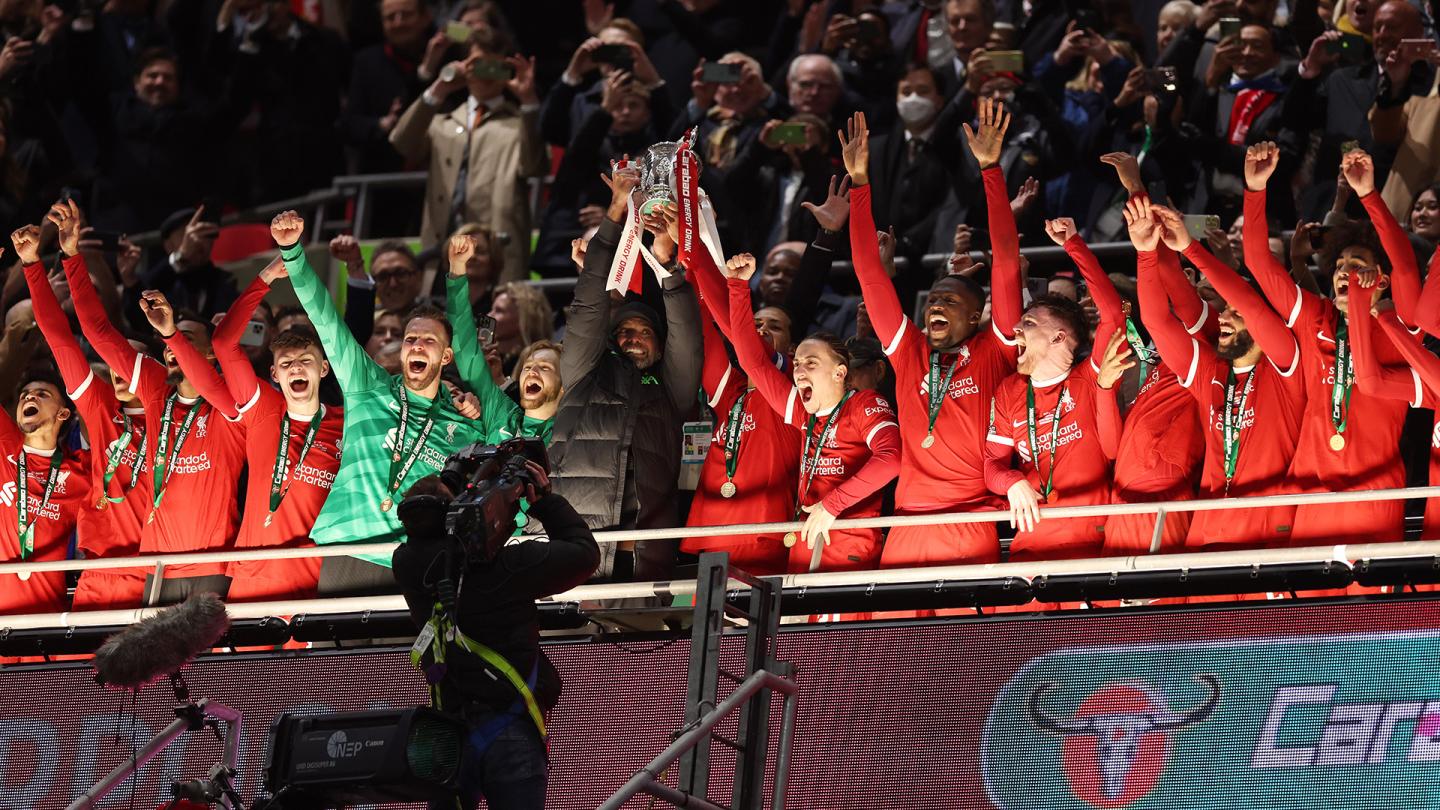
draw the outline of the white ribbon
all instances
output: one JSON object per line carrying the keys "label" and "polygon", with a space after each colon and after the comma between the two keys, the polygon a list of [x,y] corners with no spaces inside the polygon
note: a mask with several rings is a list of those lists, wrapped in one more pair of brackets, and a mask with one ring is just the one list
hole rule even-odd
{"label": "white ribbon", "polygon": [[606,290],[618,290],[623,293],[629,290],[634,271],[638,263],[635,253],[638,253],[655,274],[658,280],[663,281],[671,275],[645,246],[642,240],[643,230],[633,198],[627,200],[627,214],[621,229],[620,239],[607,277]]}

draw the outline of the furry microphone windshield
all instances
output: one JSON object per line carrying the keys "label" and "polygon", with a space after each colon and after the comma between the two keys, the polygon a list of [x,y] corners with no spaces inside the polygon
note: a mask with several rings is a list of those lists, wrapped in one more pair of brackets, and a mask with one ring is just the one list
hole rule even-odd
{"label": "furry microphone windshield", "polygon": [[101,685],[127,689],[137,689],[179,670],[199,654],[214,646],[228,628],[229,620],[223,601],[213,593],[198,593],[180,604],[164,609],[112,636],[96,651],[94,659],[97,680]]}

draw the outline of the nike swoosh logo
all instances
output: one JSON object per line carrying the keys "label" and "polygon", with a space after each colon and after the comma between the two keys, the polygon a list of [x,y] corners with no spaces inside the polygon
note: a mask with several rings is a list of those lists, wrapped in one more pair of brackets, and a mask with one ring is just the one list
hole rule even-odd
{"label": "nike swoosh logo", "polygon": [[1317,339],[1328,342],[1332,344],[1336,344],[1336,341],[1332,338],[1326,335],[1323,331],[1317,332]]}
{"label": "nike swoosh logo", "polygon": [[1016,428],[1027,426],[1029,420],[1021,420],[1017,421],[1013,421],[1012,426]]}

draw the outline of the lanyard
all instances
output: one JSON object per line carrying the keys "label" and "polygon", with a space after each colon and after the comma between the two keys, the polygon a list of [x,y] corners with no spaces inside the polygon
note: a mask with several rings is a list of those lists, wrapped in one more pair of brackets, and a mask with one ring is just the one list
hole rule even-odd
{"label": "lanyard", "polygon": [[954,375],[961,363],[959,356],[945,373],[943,385],[940,380],[941,375],[940,352],[931,350],[928,377],[929,390],[927,442],[933,445],[933,431],[944,401],[949,391],[950,385]]}
{"label": "lanyard", "polygon": [[[529,682],[522,678],[517,670],[498,652],[466,635],[445,615],[443,607],[437,603],[428,622],[422,629],[411,649],[412,666],[420,667],[427,647],[431,652],[437,669],[443,674],[445,664],[445,648],[448,641],[453,641],[466,651],[480,658],[488,665],[502,675],[518,692],[530,717],[543,738],[548,734],[543,716],[533,691],[534,671]],[[442,675],[436,678],[432,694],[438,707],[438,682]]]}
{"label": "lanyard", "polygon": [[[1052,428],[1050,436],[1049,459],[1049,469],[1047,479],[1041,492],[1042,498],[1047,498],[1053,490],[1053,482],[1058,435],[1060,423],[1061,410],[1068,392],[1068,386],[1062,386],[1052,416]],[[1037,422],[1035,393],[1033,382],[1027,379],[1027,428],[1033,463],[1038,474],[1040,469],[1037,436]]]}
{"label": "lanyard", "polygon": [[[17,487],[18,495],[17,514],[21,559],[28,557],[33,550],[33,539],[36,521],[29,520],[29,488],[27,454],[22,446],[16,456],[18,479]],[[63,453],[58,443],[50,458],[49,470],[44,487],[42,500],[37,511],[43,513],[50,501],[57,481],[60,468],[63,461]]]}
{"label": "lanyard", "polygon": [[154,520],[154,511],[159,509],[165,490],[183,445],[201,408],[204,403],[203,399],[197,399],[184,418],[174,439],[174,446],[167,456],[167,449],[175,404],[178,399],[178,392],[172,392],[168,398],[162,416],[159,434],[156,444],[156,458],[152,468],[152,477],[154,482],[153,507],[150,520]]}
{"label": "lanyard", "polygon": [[1233,406],[1235,389],[1237,385],[1236,373],[1232,365],[1228,374],[1225,390],[1225,405],[1222,421],[1222,436],[1225,458],[1226,494],[1235,474],[1240,450],[1243,415],[1251,393],[1258,368],[1250,370],[1238,404],[1238,410]]}
{"label": "lanyard", "polygon": [[738,461],[744,417],[744,407],[750,392],[747,388],[736,400],[729,412],[724,443],[724,452],[727,482],[732,480],[738,467]]}
{"label": "lanyard", "polygon": [[[853,393],[853,389],[847,391],[829,416],[821,432],[820,440],[815,443],[815,451],[812,458],[810,451],[813,428],[818,418],[813,414],[807,421],[805,432],[805,443],[802,453],[802,481],[797,502],[797,516],[807,494],[818,466],[818,462],[824,447],[829,441],[838,427],[838,417],[845,404]],[[809,463],[808,473],[804,468],[804,463],[807,459]]]}
{"label": "lanyard", "polygon": [[[132,417],[122,411],[123,431],[119,437],[106,447],[106,466],[104,471],[100,498],[96,502],[96,509],[103,509],[108,503],[122,503],[126,496],[114,497],[108,495],[110,484],[122,460],[124,448],[128,447],[135,429]],[[136,487],[141,471],[148,437],[142,432],[140,436],[140,442],[136,452],[136,459],[132,467],[129,485],[125,489],[132,490]]]}
{"label": "lanyard", "polygon": [[1336,335],[1336,352],[1332,370],[1332,423],[1337,437],[1345,432],[1348,422],[1348,411],[1354,376],[1348,333],[1348,323],[1341,318]]}
{"label": "lanyard", "polygon": [[1143,386],[1148,377],[1149,366],[1154,363],[1154,353],[1142,341],[1132,319],[1127,317],[1125,321],[1126,338],[1137,357],[1140,385]]}
{"label": "lanyard", "polygon": [[409,411],[408,394],[397,377],[391,380],[392,391],[399,401],[400,411],[386,494],[381,503],[382,511],[388,511],[393,505],[393,497],[420,454],[431,431],[441,402],[443,391],[438,391],[424,417],[424,421],[417,434],[416,441],[407,451],[405,447],[405,440],[409,419]]}
{"label": "lanyard", "polygon": [[[276,459],[272,472],[272,482],[269,499],[269,509],[264,523],[268,527],[272,522],[273,516],[293,484],[293,479],[286,483],[290,470],[288,449],[291,435],[291,419],[287,411],[282,419]],[[320,424],[324,416],[324,408],[322,404],[319,411],[313,416],[306,431],[295,466],[299,467],[315,442]]]}

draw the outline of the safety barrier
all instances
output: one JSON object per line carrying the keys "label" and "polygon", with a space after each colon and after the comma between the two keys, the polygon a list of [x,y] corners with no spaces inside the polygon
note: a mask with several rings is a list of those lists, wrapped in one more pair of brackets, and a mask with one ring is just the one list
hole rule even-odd
{"label": "safety barrier", "polygon": [[[1045,576],[1200,570],[1289,563],[1330,562],[1348,566],[1362,560],[1440,556],[1440,538],[1420,541],[1227,551],[1209,551],[1084,559],[792,574],[781,578],[785,588],[812,588],[1013,578],[1028,581]],[[1041,520],[1131,514],[1157,514],[1156,538],[1168,514],[1314,504],[1338,504],[1440,497],[1440,486],[1415,488],[1266,496],[1259,497],[1041,508]],[[159,582],[165,565],[346,556],[393,552],[395,542],[311,547],[213,551],[102,559],[2,563],[0,575],[45,571],[150,568]],[[406,610],[401,595],[382,596],[329,598],[298,601],[238,603],[227,606],[233,619]],[[587,584],[542,601],[562,603],[694,595],[693,579],[647,582]],[[0,630],[124,625],[154,614],[156,607],[0,617]],[[801,530],[801,522],[596,532],[596,541],[603,543],[777,533]],[[887,516],[836,521],[834,529],[957,524],[1009,521],[1006,510],[914,516]]]}

